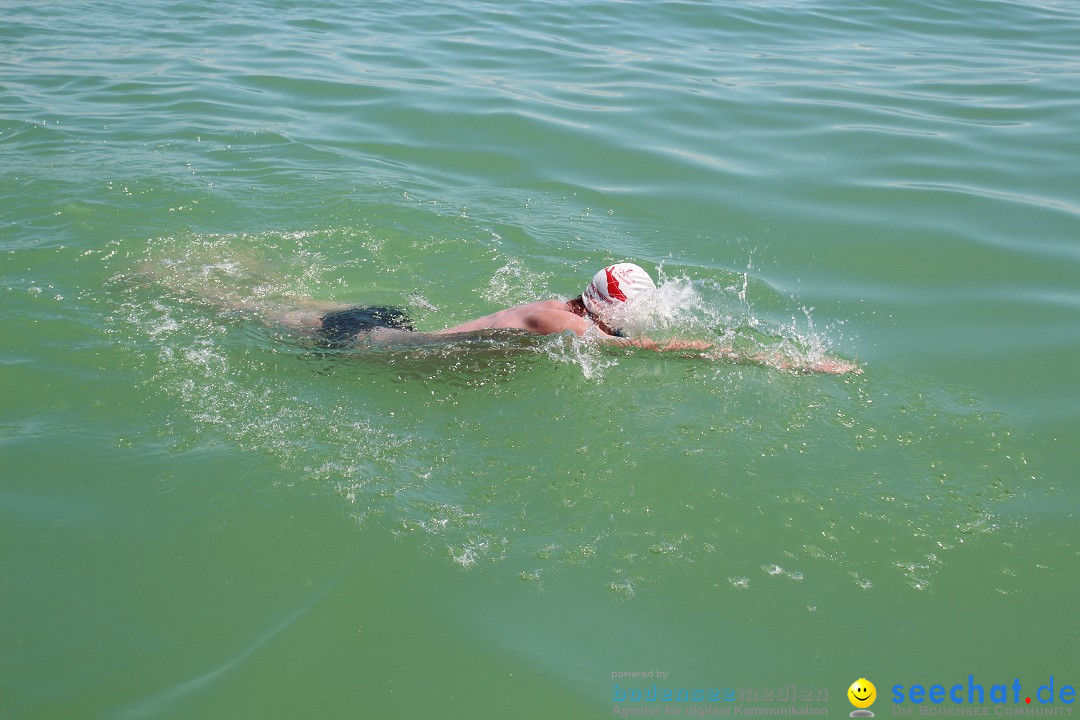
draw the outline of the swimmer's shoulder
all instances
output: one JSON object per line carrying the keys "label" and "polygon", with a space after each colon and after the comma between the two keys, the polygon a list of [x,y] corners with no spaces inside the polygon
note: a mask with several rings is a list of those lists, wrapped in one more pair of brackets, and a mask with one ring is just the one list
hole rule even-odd
{"label": "swimmer's shoulder", "polygon": [[543,301],[529,306],[527,311],[523,313],[522,322],[523,328],[532,333],[543,335],[557,334],[569,330],[578,335],[583,335],[589,323],[583,318],[569,311],[563,301]]}
{"label": "swimmer's shoulder", "polygon": [[566,301],[555,299],[537,301],[521,305],[508,309],[508,312],[514,313],[525,314],[548,311],[557,312],[569,312]]}

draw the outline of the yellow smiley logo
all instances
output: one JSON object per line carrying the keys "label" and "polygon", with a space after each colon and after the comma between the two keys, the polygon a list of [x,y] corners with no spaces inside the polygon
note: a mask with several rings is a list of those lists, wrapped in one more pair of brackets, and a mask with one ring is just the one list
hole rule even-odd
{"label": "yellow smiley logo", "polygon": [[872,683],[864,678],[861,678],[852,683],[848,690],[848,697],[853,706],[860,709],[864,709],[873,704],[876,698],[876,688]]}

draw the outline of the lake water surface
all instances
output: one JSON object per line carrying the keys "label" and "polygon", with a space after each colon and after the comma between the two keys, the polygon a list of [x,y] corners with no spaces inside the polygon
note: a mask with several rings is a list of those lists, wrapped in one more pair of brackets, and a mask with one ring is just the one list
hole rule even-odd
{"label": "lake water surface", "polygon": [[[891,687],[962,683],[1080,684],[1074,604],[1080,588],[1080,449],[1080,6],[1070,1],[708,2],[351,2],[346,1],[0,2],[0,716],[7,718],[590,718],[664,703],[616,702],[617,691],[658,681],[612,674],[662,670],[670,687],[825,689],[829,717],[848,714],[847,685],[864,676],[878,685],[877,715],[892,715]],[[699,358],[604,350],[565,336],[363,351],[324,350],[240,312],[221,312],[199,298],[262,304],[313,300],[403,305],[423,330],[441,329],[513,303],[577,295],[597,268],[628,259],[660,277],[663,312],[653,334],[689,336],[804,359],[828,353],[860,363],[863,375],[830,377]],[[682,712],[723,708],[725,702],[675,704]]]}

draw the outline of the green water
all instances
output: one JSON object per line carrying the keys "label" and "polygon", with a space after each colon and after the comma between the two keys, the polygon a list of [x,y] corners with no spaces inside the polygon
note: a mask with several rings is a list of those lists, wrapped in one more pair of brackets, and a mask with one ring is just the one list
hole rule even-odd
{"label": "green water", "polygon": [[[672,686],[827,689],[829,717],[847,716],[847,685],[862,676],[878,685],[877,716],[892,716],[891,686],[962,682],[1077,685],[1078,483],[1080,252],[1080,9],[1072,2],[474,3],[145,2],[0,3],[0,684],[0,718],[584,718],[613,716],[615,674],[661,668]],[[626,259],[659,273],[671,314],[661,331],[808,356],[828,352],[861,363],[862,376],[816,376],[700,359],[607,351],[563,337],[362,352],[326,352],[239,312],[220,312],[198,298],[212,291],[236,301],[294,302],[297,298],[404,305],[421,329],[436,330],[514,303],[578,294],[596,268]]]}

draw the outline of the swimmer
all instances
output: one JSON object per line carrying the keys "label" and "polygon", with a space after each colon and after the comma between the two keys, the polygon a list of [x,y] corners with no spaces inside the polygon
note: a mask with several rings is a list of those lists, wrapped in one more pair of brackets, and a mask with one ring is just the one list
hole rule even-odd
{"label": "swimmer", "polygon": [[511,307],[438,331],[417,334],[410,318],[399,308],[383,306],[355,306],[307,301],[288,307],[242,302],[224,303],[219,297],[214,304],[256,312],[267,322],[283,325],[293,330],[313,334],[324,344],[341,348],[364,339],[390,343],[407,333],[412,337],[467,337],[491,330],[518,330],[541,336],[570,332],[579,337],[593,338],[608,345],[662,352],[696,352],[707,358],[746,362],[799,371],[835,374],[860,373],[861,369],[853,363],[828,357],[812,361],[796,361],[779,355],[757,354],[748,356],[706,341],[675,338],[661,342],[642,336],[628,337],[632,332],[632,302],[657,288],[648,271],[632,263],[617,263],[596,272],[580,295],[569,299],[550,299]]}
{"label": "swimmer", "polygon": [[[675,339],[662,344],[644,337],[626,338],[627,320],[625,311],[631,301],[657,288],[648,271],[633,263],[619,263],[605,268],[595,274],[581,295],[568,299],[550,299],[511,307],[446,329],[424,334],[438,336],[466,335],[488,330],[520,330],[537,335],[552,335],[569,331],[578,336],[589,335],[612,345],[658,350],[709,350],[715,345],[703,341]],[[412,322],[402,310],[393,307],[324,305],[313,304],[306,308],[272,315],[276,321],[296,330],[314,332],[326,341],[341,345],[357,340],[369,333],[377,333],[382,340],[397,332],[414,332]]]}

